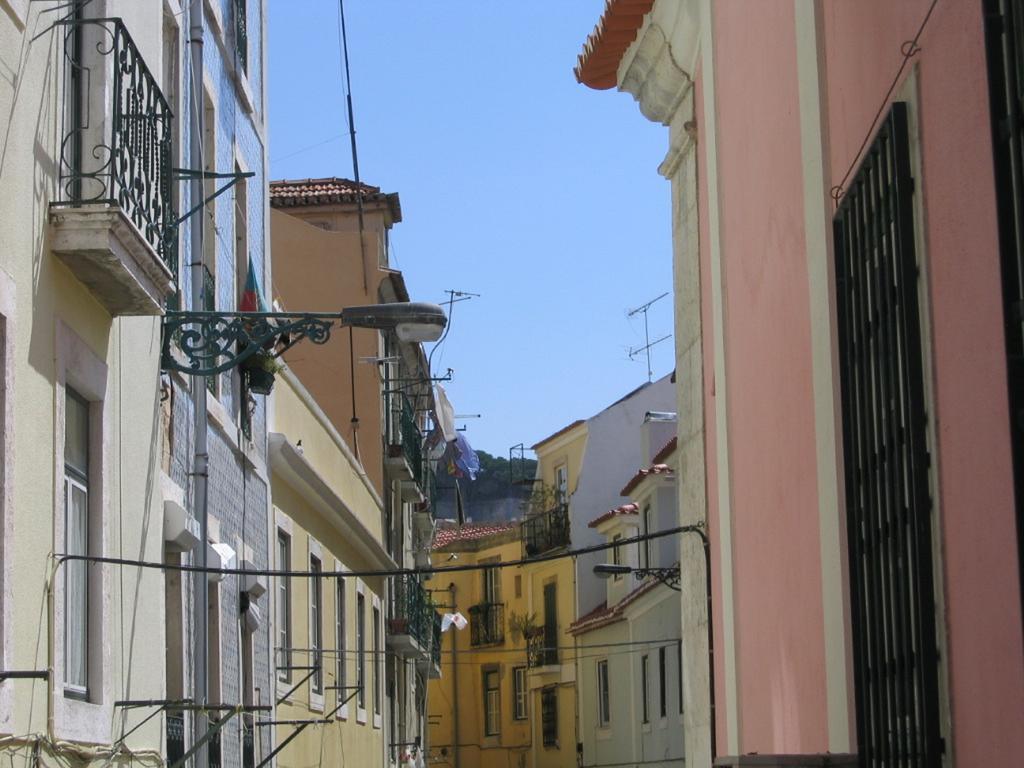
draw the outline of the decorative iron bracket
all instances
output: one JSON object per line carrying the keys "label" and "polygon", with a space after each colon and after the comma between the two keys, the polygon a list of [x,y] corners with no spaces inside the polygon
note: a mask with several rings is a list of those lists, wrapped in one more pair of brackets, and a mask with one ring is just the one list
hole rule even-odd
{"label": "decorative iron bracket", "polygon": [[178,226],[236,184],[242,179],[255,177],[255,172],[216,172],[190,169],[174,168],[173,172],[176,180],[211,179],[229,179],[229,181],[199,203],[195,205],[187,212],[179,216],[173,226]]}
{"label": "decorative iron bracket", "polygon": [[641,579],[645,579],[651,577],[664,584],[675,591],[681,591],[680,582],[680,570],[679,566],[664,568],[636,568],[632,572]]}
{"label": "decorative iron bracket", "polygon": [[300,341],[306,338],[315,344],[324,344],[329,340],[332,327],[341,321],[342,313],[251,313],[184,311],[167,311],[163,320],[162,369],[190,375],[213,376],[233,368],[261,351],[275,358]]}

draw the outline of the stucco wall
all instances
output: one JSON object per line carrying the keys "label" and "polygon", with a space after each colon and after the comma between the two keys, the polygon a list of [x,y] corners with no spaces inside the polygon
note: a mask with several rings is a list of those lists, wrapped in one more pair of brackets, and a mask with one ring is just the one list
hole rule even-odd
{"label": "stucco wall", "polygon": [[[942,544],[935,574],[945,597],[945,648],[951,698],[952,754],[959,765],[977,765],[1017,759],[1024,748],[1024,731],[1007,726],[1006,713],[1024,711],[1024,674],[1009,434],[996,215],[982,9],[982,3],[938,3],[920,41],[920,48],[894,97],[910,100],[920,128],[910,142],[919,162],[917,207],[923,241],[917,243],[923,278],[924,340],[932,369],[926,373],[934,435],[935,487]],[[871,1],[853,4],[829,3],[823,7],[828,98],[827,107],[832,183],[838,184],[848,169],[898,65],[901,45],[913,36],[929,8],[926,0],[892,3]]]}

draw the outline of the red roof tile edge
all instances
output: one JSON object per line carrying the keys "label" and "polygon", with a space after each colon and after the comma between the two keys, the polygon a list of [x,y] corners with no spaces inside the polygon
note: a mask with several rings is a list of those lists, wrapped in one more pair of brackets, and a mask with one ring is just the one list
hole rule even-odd
{"label": "red roof tile edge", "polygon": [[578,58],[574,71],[577,81],[594,89],[605,90],[614,87],[617,82],[617,71],[623,55],[635,39],[646,15],[653,8],[654,0],[606,0],[605,9],[594,30],[588,37]]}
{"label": "red roof tile edge", "polygon": [[639,515],[639,506],[634,503],[628,503],[605,512],[588,523],[588,527],[595,528],[604,522],[617,516],[628,515]]}
{"label": "red roof tile edge", "polygon": [[647,579],[620,601],[610,608],[604,603],[569,625],[569,633],[575,636],[586,633],[623,620],[625,608],[640,597],[657,587],[661,582],[656,579]]}
{"label": "red roof tile edge", "polygon": [[476,540],[499,534],[504,533],[517,527],[518,523],[506,522],[508,523],[490,524],[481,523],[477,524],[470,523],[460,526],[447,526],[438,528],[435,534],[432,549],[437,549],[457,541],[463,541]]}

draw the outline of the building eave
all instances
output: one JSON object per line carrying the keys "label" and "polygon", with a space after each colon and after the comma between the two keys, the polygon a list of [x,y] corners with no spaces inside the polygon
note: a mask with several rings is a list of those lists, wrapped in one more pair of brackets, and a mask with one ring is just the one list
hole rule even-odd
{"label": "building eave", "polygon": [[574,71],[577,81],[593,89],[606,90],[616,86],[618,69],[624,55],[634,41],[646,15],[650,12],[655,0],[606,0],[605,9],[594,30],[588,37],[578,58]]}

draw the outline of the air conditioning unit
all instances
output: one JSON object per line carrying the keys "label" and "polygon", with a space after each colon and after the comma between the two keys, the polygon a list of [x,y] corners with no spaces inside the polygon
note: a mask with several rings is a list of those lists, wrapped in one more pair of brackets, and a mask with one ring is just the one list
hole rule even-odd
{"label": "air conditioning unit", "polygon": [[[266,577],[262,575],[252,574],[245,574],[241,576],[241,591],[248,593],[251,599],[255,600],[262,596],[267,590],[267,584]],[[241,570],[254,569],[258,568],[254,564],[247,560],[242,560],[240,566]]]}
{"label": "air conditioning unit", "polygon": [[164,539],[171,547],[183,552],[193,550],[201,542],[201,531],[199,522],[178,502],[171,500],[164,500],[164,519],[163,523]]}

